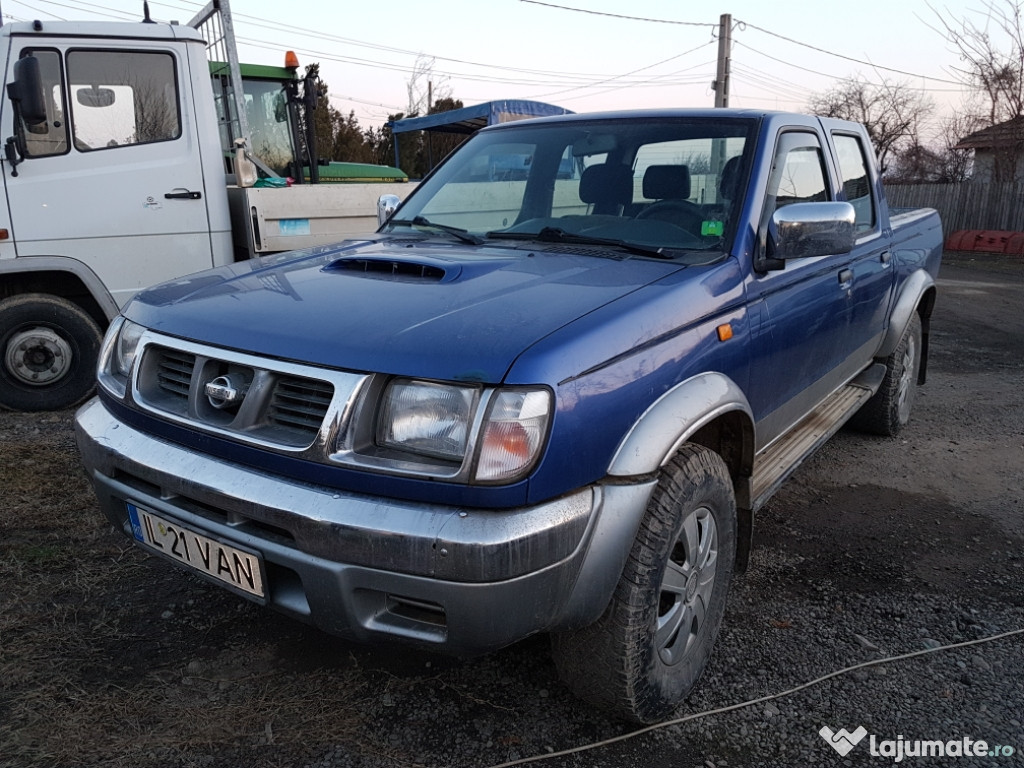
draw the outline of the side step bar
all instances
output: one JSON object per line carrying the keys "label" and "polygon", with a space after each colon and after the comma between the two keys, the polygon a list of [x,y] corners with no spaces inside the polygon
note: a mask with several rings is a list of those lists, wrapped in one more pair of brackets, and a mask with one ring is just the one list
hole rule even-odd
{"label": "side step bar", "polygon": [[867,369],[851,382],[837,390],[806,416],[787,433],[776,440],[755,457],[752,483],[753,511],[759,509],[803,462],[840,429],[845,423],[878,389],[885,375],[885,365],[876,364]]}

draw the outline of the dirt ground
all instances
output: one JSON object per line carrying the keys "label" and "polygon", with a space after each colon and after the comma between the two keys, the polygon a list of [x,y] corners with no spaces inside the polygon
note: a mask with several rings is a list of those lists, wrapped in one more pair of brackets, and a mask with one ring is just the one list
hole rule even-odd
{"label": "dirt ground", "polygon": [[[0,766],[24,768],[98,765],[125,768],[180,766],[488,766],[568,748],[630,731],[577,702],[558,681],[543,638],[534,638],[482,659],[458,660],[391,647],[367,648],[346,643],[285,619],[149,557],[106,525],[79,466],[69,412],[35,415],[0,412]],[[847,633],[875,639],[887,631],[892,652],[916,648],[894,625],[950,643],[960,639],[945,617],[933,624],[917,612],[922,606],[948,604],[998,618],[1003,632],[1024,624],[1024,258],[946,254],[932,333],[929,381],[919,392],[912,425],[892,441],[843,431],[793,478],[760,515],[750,573],[735,582],[717,652],[700,690],[681,711],[725,706],[814,677],[820,659],[802,651],[816,643],[826,669],[863,660]],[[747,766],[756,750],[783,750],[753,719],[686,725],[545,765]],[[834,759],[811,731],[807,756],[792,765]],[[902,701],[877,699],[870,714],[880,722]],[[969,691],[957,705],[953,719],[976,707]],[[1024,710],[1024,698],[1005,703],[1008,712]],[[1024,644],[1017,638],[1010,657],[1020,660]],[[1024,662],[1008,673],[1020,680]]]}

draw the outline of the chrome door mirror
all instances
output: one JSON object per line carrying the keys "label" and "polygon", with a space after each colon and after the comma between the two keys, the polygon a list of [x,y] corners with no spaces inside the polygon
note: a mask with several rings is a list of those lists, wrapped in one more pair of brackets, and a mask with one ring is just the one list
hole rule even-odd
{"label": "chrome door mirror", "polygon": [[813,202],[809,203],[796,203],[782,207],[773,214],[769,234],[770,243],[768,257],[779,260],[816,257],[848,253],[853,249],[855,242],[855,212],[853,206],[846,202]]}
{"label": "chrome door mirror", "polygon": [[380,196],[377,202],[377,218],[379,226],[383,226],[391,217],[402,201],[397,195],[391,194],[386,194]]}

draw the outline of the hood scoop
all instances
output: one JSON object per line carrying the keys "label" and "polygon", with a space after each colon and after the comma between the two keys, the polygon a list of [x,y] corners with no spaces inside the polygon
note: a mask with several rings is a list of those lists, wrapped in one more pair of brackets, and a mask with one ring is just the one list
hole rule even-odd
{"label": "hood scoop", "polygon": [[460,271],[459,267],[425,260],[414,260],[396,259],[379,257],[348,257],[336,260],[323,269],[329,272],[342,272],[368,278],[398,282],[422,282],[437,283],[454,279]]}

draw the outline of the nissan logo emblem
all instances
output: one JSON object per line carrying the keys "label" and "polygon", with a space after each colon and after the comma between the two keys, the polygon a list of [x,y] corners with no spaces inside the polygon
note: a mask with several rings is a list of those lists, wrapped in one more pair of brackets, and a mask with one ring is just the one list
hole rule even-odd
{"label": "nissan logo emblem", "polygon": [[219,376],[206,383],[204,390],[208,400],[213,407],[219,409],[227,408],[241,401],[245,393],[239,391],[228,376]]}

